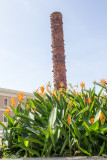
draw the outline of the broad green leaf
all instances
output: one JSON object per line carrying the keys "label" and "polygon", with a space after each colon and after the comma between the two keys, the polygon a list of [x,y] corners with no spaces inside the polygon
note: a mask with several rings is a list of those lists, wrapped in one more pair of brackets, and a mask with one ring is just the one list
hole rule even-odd
{"label": "broad green leaf", "polygon": [[46,106],[43,104],[42,104],[39,102],[35,100],[34,102],[37,107],[37,110],[39,110],[39,107],[44,114],[49,114],[49,112],[47,110]]}
{"label": "broad green leaf", "polygon": [[52,143],[49,147],[48,145],[48,148],[46,152],[46,156],[49,157],[50,157],[52,148]]}
{"label": "broad green leaf", "polygon": [[98,99],[99,99],[103,90],[103,87],[98,94]]}
{"label": "broad green leaf", "polygon": [[34,110],[36,106],[35,105],[32,99],[31,98],[30,103],[31,106]]}
{"label": "broad green leaf", "polygon": [[38,93],[34,92],[34,94],[44,105],[45,103],[44,99],[38,94]]}
{"label": "broad green leaf", "polygon": [[68,143],[68,139],[65,139],[65,140],[61,149],[60,154],[61,156],[65,148]]}
{"label": "broad green leaf", "polygon": [[17,116],[27,120],[34,123],[35,124],[36,124],[38,123],[34,120],[30,118],[26,115],[27,116],[23,115],[17,115]]}
{"label": "broad green leaf", "polygon": [[4,112],[4,114],[11,123],[14,124],[14,122],[13,118],[12,118],[7,114]]}
{"label": "broad green leaf", "polygon": [[96,122],[91,125],[90,129],[94,130],[98,130],[99,126],[99,124],[98,119]]}
{"label": "broad green leaf", "polygon": [[91,156],[91,153],[88,152],[82,148],[77,144],[79,149],[84,153],[89,156]]}
{"label": "broad green leaf", "polygon": [[60,129],[63,136],[67,139],[69,138],[69,136],[67,132],[64,128],[59,126]]}
{"label": "broad green leaf", "polygon": [[101,110],[98,110],[96,114],[94,120],[94,124],[99,118],[99,116],[101,112]]}
{"label": "broad green leaf", "polygon": [[24,141],[24,145],[27,147],[28,147],[29,141]]}
{"label": "broad green leaf", "polygon": [[43,142],[40,141],[36,139],[32,138],[28,138],[30,137],[26,138],[23,138],[24,141],[27,141],[39,144],[43,146],[44,146]]}
{"label": "broad green leaf", "polygon": [[54,107],[51,112],[49,117],[49,121],[50,127],[54,127],[53,126],[56,120],[57,112],[57,107]]}
{"label": "broad green leaf", "polygon": [[58,99],[57,99],[55,95],[53,95],[54,100],[57,104],[60,109],[61,107],[61,106]]}
{"label": "broad green leaf", "polygon": [[103,135],[98,134],[96,135],[102,139],[107,142],[107,137]]}
{"label": "broad green leaf", "polygon": [[90,146],[89,145],[89,142],[87,137],[84,135],[83,141],[83,145],[86,147]]}
{"label": "broad green leaf", "polygon": [[39,158],[40,156],[39,152],[31,148],[29,148],[20,144],[17,144],[13,146],[18,147],[19,147],[26,151],[26,150],[29,151],[33,156],[34,154],[37,155]]}
{"label": "broad green leaf", "polygon": [[77,136],[80,141],[81,138],[81,134],[76,124],[74,123],[72,119],[71,118],[71,123],[74,130],[75,135]]}
{"label": "broad green leaf", "polygon": [[89,108],[89,106],[88,106],[84,108],[78,113],[78,115],[82,114],[88,110]]}
{"label": "broad green leaf", "polygon": [[80,101],[81,102],[79,102],[81,107],[84,108],[85,108],[85,105],[83,100],[79,94],[78,93],[78,97]]}
{"label": "broad green leaf", "polygon": [[17,110],[13,109],[15,108],[10,105],[10,107],[15,114],[17,114]]}
{"label": "broad green leaf", "polygon": [[8,129],[1,121],[0,124],[5,130],[9,130]]}
{"label": "broad green leaf", "polygon": [[103,152],[105,147],[105,142],[103,142],[103,145],[102,145],[99,153],[98,156],[102,155]]}
{"label": "broad green leaf", "polygon": [[93,101],[89,110],[90,112],[91,113],[94,106],[95,101]]}
{"label": "broad green leaf", "polygon": [[55,149],[54,135],[52,130],[49,124],[48,126],[49,134],[53,145]]}
{"label": "broad green leaf", "polygon": [[59,140],[60,134],[61,133],[59,128],[57,127],[54,132],[54,137],[55,145],[58,140]]}
{"label": "broad green leaf", "polygon": [[101,87],[105,89],[107,89],[106,85],[101,84],[96,82],[93,82],[96,84]]}

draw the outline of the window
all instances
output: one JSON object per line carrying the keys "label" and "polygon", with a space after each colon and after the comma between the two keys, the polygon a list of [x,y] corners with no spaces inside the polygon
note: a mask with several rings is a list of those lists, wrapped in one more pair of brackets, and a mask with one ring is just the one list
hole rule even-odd
{"label": "window", "polygon": [[5,98],[4,101],[4,105],[6,108],[7,104],[7,98]]}

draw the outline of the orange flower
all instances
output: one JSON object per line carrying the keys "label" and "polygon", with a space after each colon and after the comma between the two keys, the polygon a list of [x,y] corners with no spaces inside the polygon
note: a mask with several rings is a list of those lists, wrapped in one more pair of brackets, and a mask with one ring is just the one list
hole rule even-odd
{"label": "orange flower", "polygon": [[12,107],[15,107],[16,105],[14,96],[13,98],[12,96],[11,101]]}
{"label": "orange flower", "polygon": [[52,97],[53,95],[57,96],[56,92],[57,91],[53,90]]}
{"label": "orange flower", "polygon": [[70,109],[73,105],[72,101],[69,101],[69,103]]}
{"label": "orange flower", "polygon": [[26,107],[27,109],[28,110],[29,110],[29,106],[28,103]]}
{"label": "orange flower", "polygon": [[88,103],[91,104],[92,102],[92,101],[89,97],[88,99]]}
{"label": "orange flower", "polygon": [[71,116],[69,114],[68,116],[68,124],[70,125],[71,120]]}
{"label": "orange flower", "polygon": [[92,125],[94,122],[94,118],[91,118]]}
{"label": "orange flower", "polygon": [[48,90],[49,86],[50,85],[46,85],[46,90]]}
{"label": "orange flower", "polygon": [[37,105],[34,110],[34,114],[36,111]]}
{"label": "orange flower", "polygon": [[101,121],[102,126],[103,125],[105,121],[105,116],[102,114],[104,113],[100,113],[99,117]]}
{"label": "orange flower", "polygon": [[80,85],[83,89],[85,86],[86,85],[82,82],[81,81]]}
{"label": "orange flower", "polygon": [[43,93],[45,89],[44,86],[41,86],[40,89],[42,93]]}
{"label": "orange flower", "polygon": [[38,93],[39,89],[35,89],[37,90],[34,92]]}
{"label": "orange flower", "polygon": [[18,93],[17,95],[19,102],[20,103],[24,98],[23,92],[20,92],[18,96]]}
{"label": "orange flower", "polygon": [[73,89],[73,93],[76,97],[77,96],[77,92],[74,90]]}
{"label": "orange flower", "polygon": [[11,110],[9,106],[5,111],[7,115],[8,114],[9,114]]}
{"label": "orange flower", "polygon": [[10,107],[6,108],[10,111],[11,111]]}
{"label": "orange flower", "polygon": [[101,79],[101,82],[104,86],[106,83],[105,79]]}
{"label": "orange flower", "polygon": [[104,116],[103,113],[100,113],[99,117],[101,121],[102,120],[106,118]]}

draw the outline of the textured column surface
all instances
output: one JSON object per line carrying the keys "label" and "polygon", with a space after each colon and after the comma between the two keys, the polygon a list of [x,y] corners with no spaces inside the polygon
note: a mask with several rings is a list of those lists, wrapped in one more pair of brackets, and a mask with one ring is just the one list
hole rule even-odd
{"label": "textured column surface", "polygon": [[53,72],[54,84],[54,88],[58,89],[61,88],[60,83],[62,83],[65,85],[62,87],[66,89],[67,85],[66,79],[66,75],[65,58],[64,42],[63,35],[63,29],[62,14],[59,12],[55,12],[53,13],[52,13],[50,17],[51,17],[51,25],[52,41],[52,51],[53,67]]}

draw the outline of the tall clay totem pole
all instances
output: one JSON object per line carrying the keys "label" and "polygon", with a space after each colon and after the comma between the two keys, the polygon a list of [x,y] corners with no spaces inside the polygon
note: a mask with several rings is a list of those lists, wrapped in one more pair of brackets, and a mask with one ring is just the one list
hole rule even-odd
{"label": "tall clay totem pole", "polygon": [[58,89],[61,88],[60,84],[63,83],[64,86],[63,87],[65,89],[67,88],[66,75],[65,58],[64,42],[63,35],[63,29],[62,14],[59,12],[53,12],[50,17],[51,17],[51,25],[52,41],[52,52],[53,68],[53,72],[54,84],[54,88]]}

